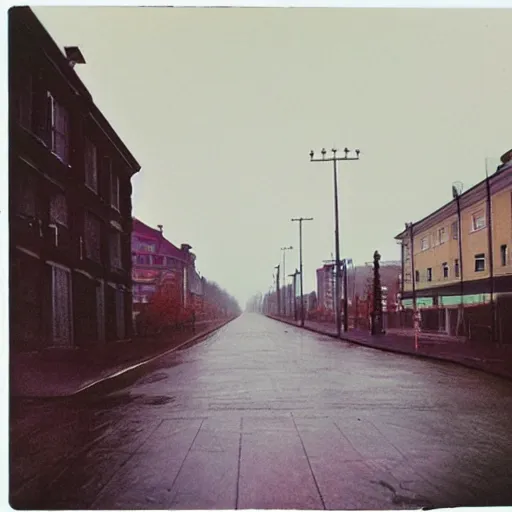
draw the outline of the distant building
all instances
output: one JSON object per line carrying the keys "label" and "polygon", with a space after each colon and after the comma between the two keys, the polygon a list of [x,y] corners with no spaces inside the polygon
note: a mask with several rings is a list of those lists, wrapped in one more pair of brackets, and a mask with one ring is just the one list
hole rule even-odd
{"label": "distant building", "polygon": [[317,295],[319,308],[334,311],[335,307],[335,263],[327,263],[317,270]]}
{"label": "distant building", "polygon": [[123,339],[131,336],[131,260],[130,255],[132,177],[141,167],[95,104],[90,94],[74,70],[74,66],[86,62],[77,47],[67,47],[63,53],[29,7],[12,7],[9,11],[9,146],[10,322],[11,350],[30,351],[53,347],[87,346],[93,343]]}
{"label": "distant building", "polygon": [[[365,263],[364,265],[356,266],[351,265],[352,260],[348,260],[347,287],[348,304],[352,305],[355,301],[356,296],[362,299],[366,297],[368,293],[368,288],[373,281],[373,263]],[[319,308],[334,312],[335,306],[336,283],[335,272],[335,263],[328,263],[317,270],[317,286],[318,302]],[[401,267],[399,261],[394,261],[393,260],[380,262],[380,273],[381,279],[381,283],[384,288],[386,300],[386,309],[391,309],[393,303],[396,303],[399,290],[399,282]],[[343,297],[343,280],[341,277],[340,286],[340,293]]]}
{"label": "distant building", "polygon": [[203,292],[202,280],[195,269],[196,256],[190,251],[191,246],[183,243],[179,249],[163,236],[163,226],[159,225],[157,230],[134,218],[133,221],[132,244],[132,266],[134,312],[140,311],[140,305],[149,302],[158,289],[165,287],[170,291],[175,290],[179,296],[183,306],[197,307],[198,303]]}

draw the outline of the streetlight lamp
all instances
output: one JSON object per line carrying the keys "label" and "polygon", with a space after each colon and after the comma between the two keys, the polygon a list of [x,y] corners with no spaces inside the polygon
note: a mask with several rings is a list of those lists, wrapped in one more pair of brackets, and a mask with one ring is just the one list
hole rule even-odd
{"label": "streetlight lamp", "polygon": [[305,218],[301,217],[299,218],[292,218],[291,221],[295,221],[299,222],[299,248],[300,280],[301,316],[301,326],[304,327],[305,318],[304,317],[304,312],[303,289],[303,271],[302,248],[302,221],[309,221],[314,219],[312,218]]}
{"label": "streetlight lamp", "polygon": [[[337,150],[334,147],[332,150],[333,156],[326,159],[326,151],[324,147],[321,151],[322,158],[318,159],[314,159],[314,151],[311,149],[310,156],[310,162],[324,162],[333,161],[334,180],[334,197],[335,219],[335,239],[336,261],[336,311],[337,333],[338,337],[341,336],[341,320],[340,303],[339,276],[341,275],[340,264],[339,233],[338,191],[337,180],[337,161],[359,160],[360,150],[358,149],[355,150],[356,157],[349,157],[350,150],[347,148],[344,149],[345,157],[336,157]],[[344,331],[348,331],[348,309],[346,293],[346,288],[345,290],[344,313]]]}
{"label": "streetlight lamp", "polygon": [[292,245],[287,247],[281,247],[281,251],[283,251],[283,316],[286,316],[286,279],[285,260],[286,252],[287,250],[291,250],[293,249]]}

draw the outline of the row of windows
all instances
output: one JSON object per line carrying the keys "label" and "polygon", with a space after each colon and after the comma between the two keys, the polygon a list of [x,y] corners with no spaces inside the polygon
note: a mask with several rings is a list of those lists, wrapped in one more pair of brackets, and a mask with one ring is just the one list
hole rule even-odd
{"label": "row of windows", "polygon": [[[484,253],[474,255],[474,272],[484,272],[486,269],[486,258]],[[500,246],[500,262],[501,266],[508,266],[508,248],[505,244]],[[442,273],[442,278],[447,279],[450,277],[450,271],[448,263],[444,262],[441,267]],[[458,278],[460,275],[459,260],[455,258],[453,267],[454,277]],[[431,267],[426,269],[426,281],[432,281],[434,277],[433,274],[433,270]],[[415,274],[415,282],[420,282],[420,271],[416,269]]]}
{"label": "row of windows", "polygon": [[[101,262],[101,256],[102,222],[99,217],[90,212],[86,212],[85,218],[84,235],[83,242],[81,245],[81,258],[85,257],[96,262]],[[122,256],[122,249],[121,232],[116,229],[111,229],[108,234],[108,238],[110,257],[110,262],[113,268],[123,269]]]}
{"label": "row of windows", "polygon": [[176,266],[177,262],[174,258],[167,256],[160,255],[140,254],[132,254],[132,260],[133,264],[146,265],[155,265],[160,266],[164,265],[169,266]]}
{"label": "row of windows", "polygon": [[[23,216],[35,218],[37,216],[36,199],[36,187],[35,178],[30,174],[23,173],[18,176],[18,183],[19,187],[16,204],[17,212]],[[86,212],[84,227],[85,245],[85,253],[86,257],[94,261],[100,262],[101,227],[103,223],[100,218],[89,212]],[[64,228],[69,228],[69,221],[68,206],[66,198],[64,194],[59,192],[54,194],[50,199],[49,206],[49,220],[51,225],[54,225],[57,238],[59,227]],[[110,234],[110,238],[111,264],[116,268],[122,268],[121,247],[121,234],[116,231]],[[84,252],[82,246],[80,251]]]}
{"label": "row of windows", "polygon": [[[70,146],[70,120],[68,111],[51,92],[43,88],[37,90],[33,75],[27,71],[18,84],[14,96],[13,105],[14,117],[21,126],[35,135],[51,150],[53,154],[65,164],[69,166]],[[85,181],[86,186],[98,194],[98,182],[99,164],[101,160],[102,166],[101,172],[106,172],[110,180],[110,203],[114,209],[120,210],[119,177],[113,172],[111,159],[107,156],[103,156],[100,160],[97,148],[90,139],[86,138],[84,155]]]}
{"label": "row of windows", "polygon": [[[433,247],[447,243],[449,234],[447,227],[440,227],[433,233],[426,235],[420,239],[420,251],[425,251]],[[471,233],[482,229],[486,227],[486,218],[483,210],[480,210],[472,214],[471,219]],[[450,228],[450,235],[453,240],[458,240],[459,236],[459,224],[457,219],[456,221],[452,222]],[[405,245],[405,257],[408,261],[410,257],[409,245]]]}

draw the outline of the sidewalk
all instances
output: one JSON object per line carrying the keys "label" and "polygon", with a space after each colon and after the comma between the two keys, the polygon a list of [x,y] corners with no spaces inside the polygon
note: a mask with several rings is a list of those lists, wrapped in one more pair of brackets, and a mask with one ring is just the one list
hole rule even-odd
{"label": "sidewalk", "polygon": [[234,319],[230,319],[197,321],[195,335],[190,327],[161,338],[137,338],[133,340],[107,343],[94,348],[60,349],[51,349],[40,352],[10,354],[10,397],[48,398],[73,396],[92,387],[126,373],[166,353],[177,349],[182,345],[193,342],[218,329]]}
{"label": "sidewalk", "polygon": [[[414,338],[406,333],[389,332],[382,335],[372,336],[368,331],[354,329],[341,334],[341,339],[376,349],[452,362],[507,378],[512,379],[512,345],[500,347],[461,341],[453,338],[427,333],[420,333],[417,350]],[[311,331],[336,337],[336,324],[306,321],[305,328]],[[271,315],[266,315],[270,318],[296,326],[300,326],[300,322]]]}

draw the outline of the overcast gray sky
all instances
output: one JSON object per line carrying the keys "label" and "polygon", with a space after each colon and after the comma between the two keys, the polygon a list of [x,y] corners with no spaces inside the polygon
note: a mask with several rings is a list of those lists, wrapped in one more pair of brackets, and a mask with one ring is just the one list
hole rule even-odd
{"label": "overcast gray sky", "polygon": [[[33,9],[59,45],[80,45],[88,64],[75,67],[100,108],[143,167],[134,181],[134,215],[152,226],[163,223],[166,236],[177,245],[184,242],[192,244],[199,271],[234,294],[242,304],[257,290],[266,291],[272,281],[273,267],[282,260],[280,246],[298,246],[298,227],[290,217],[311,216],[315,220],[304,224],[305,288],[316,288],[315,270],[334,252],[332,164],[310,164],[309,149],[361,148],[361,161],[341,163],[339,173],[341,254],[359,263],[370,261],[376,248],[385,259],[400,259],[394,237],[408,221],[418,220],[451,199],[451,182],[461,180],[467,189],[485,177],[485,157],[497,158],[512,146],[510,138],[512,65],[510,57],[512,16],[511,10],[437,10],[257,8],[210,9],[205,8],[65,7],[38,7]],[[287,253],[287,274],[298,265],[298,249]]]}

